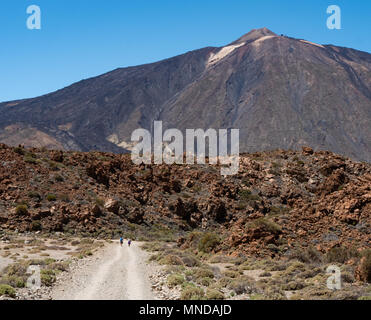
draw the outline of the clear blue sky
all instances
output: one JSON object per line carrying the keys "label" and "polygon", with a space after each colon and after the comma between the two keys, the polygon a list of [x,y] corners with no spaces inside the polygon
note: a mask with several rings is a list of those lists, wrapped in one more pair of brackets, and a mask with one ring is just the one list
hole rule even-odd
{"label": "clear blue sky", "polygon": [[[277,33],[305,39],[324,44],[334,44],[371,52],[371,0],[299,0],[129,0],[1,0],[0,13],[0,101],[5,101],[37,96],[62,88],[79,80],[98,75],[116,68],[141,64],[156,61],[206,46],[221,46],[231,42],[254,28],[266,27]],[[326,7],[333,4],[340,6],[342,13],[342,30],[328,30],[326,26]],[[33,4],[39,5],[42,12],[42,30],[27,30],[26,25],[27,14],[26,7]]]}

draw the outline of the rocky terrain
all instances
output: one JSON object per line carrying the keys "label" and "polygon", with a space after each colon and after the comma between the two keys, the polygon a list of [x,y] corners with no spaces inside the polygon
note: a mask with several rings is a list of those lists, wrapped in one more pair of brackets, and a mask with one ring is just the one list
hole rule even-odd
{"label": "rocky terrain", "polygon": [[[300,152],[279,150],[263,153],[245,154],[241,156],[239,174],[225,178],[220,176],[220,167],[213,165],[133,165],[130,156],[96,152],[85,153],[16,148],[0,145],[0,214],[1,228],[5,230],[57,232],[95,236],[116,236],[121,232],[132,232],[133,236],[166,239],[172,239],[195,229],[217,229],[226,234],[222,244],[218,248],[222,250],[258,253],[269,245],[284,245],[288,248],[297,244],[317,246],[319,250],[326,250],[338,244],[366,247],[370,246],[371,182],[370,164],[355,162],[329,152],[314,152],[309,147]],[[178,240],[186,243],[187,239]]]}
{"label": "rocky terrain", "polygon": [[[117,239],[120,235],[137,240],[151,240],[143,247],[153,253],[149,260],[163,266],[150,277],[157,297],[164,299],[191,298],[310,298],[353,299],[368,295],[363,284],[370,282],[371,250],[371,164],[359,162],[325,151],[316,151],[304,146],[301,151],[279,150],[240,155],[239,174],[222,178],[219,165],[133,165],[129,154],[60,151],[0,145],[0,231],[3,241],[24,235],[31,235],[33,244],[40,237],[55,237],[68,244],[60,245],[69,251],[75,238],[92,239]],[[346,292],[333,293],[322,290],[326,280],[326,267],[332,263],[340,264],[345,275]],[[23,254],[11,251],[11,244],[1,257],[9,265],[11,256],[20,258]],[[86,258],[94,251],[84,245],[71,255]],[[35,252],[51,254],[52,245],[40,245]],[[7,268],[6,283],[16,280]],[[29,251],[24,254],[30,258],[22,268],[33,261]],[[25,246],[14,239],[15,249]],[[47,265],[57,269],[61,267],[49,261]],[[65,261],[67,257],[57,254],[57,260]],[[45,271],[48,279],[51,271]],[[236,286],[242,281],[244,287]]]}
{"label": "rocky terrain", "polygon": [[30,99],[0,103],[0,142],[16,146],[20,143],[30,147],[45,147],[57,149],[89,151],[96,150],[123,153],[132,147],[131,134],[137,128],[152,129],[154,120],[162,120],[164,128],[176,128],[183,131],[187,128],[233,128],[240,129],[240,151],[253,152],[280,148],[299,150],[304,145],[345,155],[359,161],[370,161],[371,122],[371,57],[369,53],[331,45],[324,45],[280,35],[265,28],[251,31],[237,40],[222,47],[208,47],[158,62],[129,68],[121,68],[97,77],[83,80],[70,86],[44,96]]}

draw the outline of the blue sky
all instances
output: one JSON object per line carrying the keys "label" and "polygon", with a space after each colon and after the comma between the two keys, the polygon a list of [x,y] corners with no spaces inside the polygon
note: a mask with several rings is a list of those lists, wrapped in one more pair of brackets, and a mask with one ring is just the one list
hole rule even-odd
{"label": "blue sky", "polygon": [[[101,74],[119,67],[131,66],[156,61],[206,46],[221,46],[229,43],[255,28],[266,27],[277,33],[305,39],[319,43],[350,47],[360,50],[371,52],[371,0],[300,0],[185,0],[34,0],[2,0],[0,8],[0,101],[4,101],[32,97],[48,93],[64,87],[77,81]],[[342,30],[329,30],[326,26],[327,15],[326,8],[334,3],[342,9]],[[42,30],[30,30],[26,28],[27,13],[26,8],[33,4],[40,6],[42,14]]]}

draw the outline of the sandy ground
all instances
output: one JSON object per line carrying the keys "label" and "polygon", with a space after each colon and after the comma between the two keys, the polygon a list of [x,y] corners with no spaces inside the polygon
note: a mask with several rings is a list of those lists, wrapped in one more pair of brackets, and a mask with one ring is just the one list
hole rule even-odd
{"label": "sandy ground", "polygon": [[76,246],[71,245],[66,242],[59,242],[55,240],[51,239],[38,239],[39,243],[35,244],[27,244],[27,242],[32,240],[31,236],[30,238],[24,237],[12,242],[7,241],[0,241],[0,273],[10,264],[12,264],[22,259],[41,259],[52,258],[56,260],[68,260],[71,256],[72,253],[76,251]]}
{"label": "sandy ground", "polygon": [[134,242],[130,248],[124,243],[123,248],[117,243],[107,245],[91,259],[87,261],[82,265],[68,273],[66,278],[62,279],[57,284],[52,290],[51,294],[51,298],[57,300],[153,300],[155,297],[151,289],[146,262],[147,258],[146,253],[140,249],[140,243]]}

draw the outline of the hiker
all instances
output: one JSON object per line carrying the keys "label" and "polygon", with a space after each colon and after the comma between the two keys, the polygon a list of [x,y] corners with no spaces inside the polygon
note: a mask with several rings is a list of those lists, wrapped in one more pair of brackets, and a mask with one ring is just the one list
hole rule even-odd
{"label": "hiker", "polygon": [[123,244],[123,239],[121,235],[120,237],[120,241],[119,239],[120,243],[121,248]]}
{"label": "hiker", "polygon": [[130,247],[132,240],[130,238],[128,241],[128,246]]}

